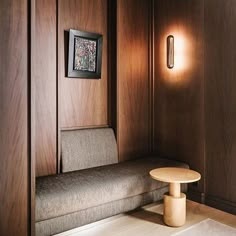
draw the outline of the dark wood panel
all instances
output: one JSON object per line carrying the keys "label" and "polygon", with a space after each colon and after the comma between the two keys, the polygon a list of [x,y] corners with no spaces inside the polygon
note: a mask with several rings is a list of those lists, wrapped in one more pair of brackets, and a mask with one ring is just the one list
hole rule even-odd
{"label": "dark wood panel", "polygon": [[28,111],[27,106],[27,82],[28,78],[27,73],[27,0],[21,0],[15,1],[13,0],[4,0],[0,2],[0,25],[1,29],[0,44],[0,134],[0,148],[1,152],[0,159],[1,160],[0,171],[0,235],[11,235],[24,236],[28,235],[29,218],[28,199],[29,201],[28,188],[28,165],[28,148],[27,141],[28,137],[27,122]]}
{"label": "dark wood panel", "polygon": [[140,156],[149,152],[150,125],[149,104],[149,22],[149,5],[150,1],[142,0],[119,0],[117,3],[117,71],[117,96],[118,102],[117,111],[118,115],[117,119],[118,125],[118,133],[119,159],[122,161]]}
{"label": "dark wood panel", "polygon": [[[189,164],[191,168],[199,171],[202,175],[202,179],[199,186],[193,188],[202,192],[204,189],[204,63],[204,43],[203,45],[204,9],[203,0],[184,1],[168,0],[162,0],[158,1],[154,1],[154,22],[155,38],[154,45],[155,49],[154,96],[154,151],[168,158],[183,161]],[[166,40],[168,35],[174,35],[175,39],[175,67],[172,69],[168,69],[166,63]]]}
{"label": "dark wood panel", "polygon": [[51,1],[43,0],[37,0],[36,5],[35,40],[34,44],[35,48],[35,59],[34,61],[35,65],[34,69],[35,93],[36,118],[35,125],[35,134],[36,144],[35,148],[36,154],[36,175],[39,176],[52,174],[56,174],[56,100],[56,36],[56,0]]}
{"label": "dark wood panel", "polygon": [[108,81],[108,87],[109,85],[108,92],[108,124],[112,127],[114,131],[116,137],[117,131],[117,0],[108,0],[108,77],[110,78]]}
{"label": "dark wood panel", "polygon": [[[105,125],[108,125],[108,90],[107,55],[107,0],[67,0],[69,1],[59,0],[58,12],[59,16],[58,40],[58,54],[59,58],[58,65],[58,74],[60,82],[60,98],[59,102],[60,108],[60,124],[62,128]],[[65,31],[71,29],[76,29],[85,31],[103,34],[102,75],[101,80],[85,79],[73,79],[65,77],[65,62],[67,62],[67,53],[65,52],[67,48],[67,39],[65,39]]]}
{"label": "dark wood panel", "polygon": [[221,198],[223,197],[217,197],[207,194],[206,195],[205,204],[210,206],[230,213],[236,215],[236,203],[235,199],[232,201],[228,201]]}
{"label": "dark wood panel", "polygon": [[35,39],[36,37],[35,33],[36,33],[35,29],[36,21],[36,0],[31,0],[30,5],[28,5],[29,17],[30,21],[28,24],[30,31],[28,31],[28,59],[29,65],[28,63],[29,75],[28,73],[29,79],[29,90],[28,104],[30,109],[30,113],[28,117],[29,118],[28,123],[28,127],[30,132],[28,132],[30,137],[28,139],[30,147],[29,149],[30,159],[30,169],[29,178],[31,178],[29,182],[31,185],[29,189],[30,193],[29,207],[30,209],[29,214],[30,212],[30,235],[35,236],[35,196],[36,174],[36,157],[35,148],[36,144],[35,133],[35,126],[36,116],[35,109],[36,111],[35,104],[35,94],[36,88],[35,90],[36,81],[34,80],[35,74],[35,69],[36,49],[35,45],[36,41]]}
{"label": "dark wood panel", "polygon": [[236,203],[236,172],[235,170],[236,164],[236,94],[235,90],[236,86],[236,71],[235,67],[236,59],[236,51],[234,50],[236,39],[235,23],[236,19],[236,2],[233,0],[227,0],[226,2],[219,0],[207,0],[205,3],[205,59],[206,63],[205,68],[205,76],[206,80],[205,84],[206,140],[206,167],[207,178],[206,193],[219,199]]}

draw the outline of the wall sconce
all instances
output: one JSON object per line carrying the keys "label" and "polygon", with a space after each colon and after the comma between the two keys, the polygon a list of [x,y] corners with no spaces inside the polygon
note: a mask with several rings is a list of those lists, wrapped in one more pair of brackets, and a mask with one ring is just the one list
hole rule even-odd
{"label": "wall sconce", "polygon": [[174,67],[174,37],[173,35],[169,35],[167,38],[167,66],[170,70],[171,69]]}

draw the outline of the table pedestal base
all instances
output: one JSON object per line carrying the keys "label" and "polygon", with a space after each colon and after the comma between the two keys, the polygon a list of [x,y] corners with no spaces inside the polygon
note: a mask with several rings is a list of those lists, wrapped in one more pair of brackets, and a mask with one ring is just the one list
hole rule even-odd
{"label": "table pedestal base", "polygon": [[164,195],[164,223],[170,226],[177,227],[181,226],[185,224],[186,216],[186,196],[184,193],[180,193],[180,196],[178,197],[168,195]]}

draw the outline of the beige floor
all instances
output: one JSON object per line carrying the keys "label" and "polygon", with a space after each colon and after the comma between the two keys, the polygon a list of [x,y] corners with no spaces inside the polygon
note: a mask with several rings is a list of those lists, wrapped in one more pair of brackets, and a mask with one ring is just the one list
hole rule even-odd
{"label": "beige floor", "polygon": [[142,210],[120,215],[113,217],[91,224],[57,235],[60,236],[112,236],[152,236],[156,235],[163,236],[167,236],[182,230],[196,223],[208,218],[215,220],[230,226],[236,228],[236,216],[218,210],[204,205],[187,200],[187,218],[186,223],[183,227],[175,228],[169,227],[165,225],[162,220],[163,208],[163,204],[153,204],[143,208]]}

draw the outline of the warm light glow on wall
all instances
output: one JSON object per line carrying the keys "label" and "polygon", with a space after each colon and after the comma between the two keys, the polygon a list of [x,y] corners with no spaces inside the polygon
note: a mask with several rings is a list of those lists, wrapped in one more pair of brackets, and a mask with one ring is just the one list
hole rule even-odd
{"label": "warm light glow on wall", "polygon": [[[166,33],[162,35],[159,51],[160,53],[160,71],[162,74],[162,78],[169,83],[182,83],[188,79],[188,71],[190,70],[192,61],[191,56],[192,58],[192,53],[190,43],[191,39],[188,35],[184,29],[179,26],[177,27],[170,27]],[[173,35],[174,39],[174,67],[170,69],[167,64],[168,59],[167,56],[167,37],[171,35]]]}
{"label": "warm light glow on wall", "polygon": [[187,47],[188,47],[186,39],[183,35],[180,34],[175,37],[175,47],[174,51],[175,57],[175,66],[176,70],[183,70],[187,69],[189,65],[188,64],[187,51]]}

